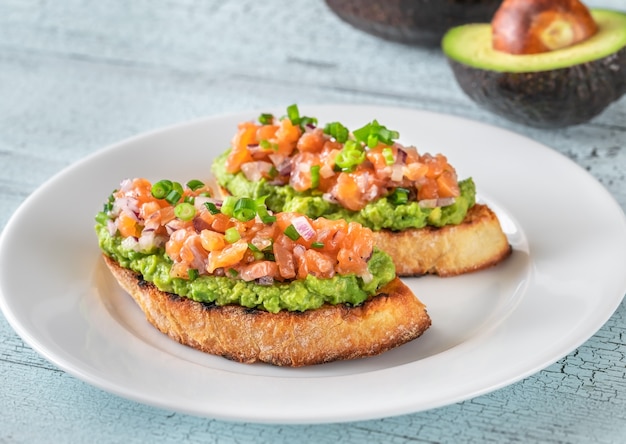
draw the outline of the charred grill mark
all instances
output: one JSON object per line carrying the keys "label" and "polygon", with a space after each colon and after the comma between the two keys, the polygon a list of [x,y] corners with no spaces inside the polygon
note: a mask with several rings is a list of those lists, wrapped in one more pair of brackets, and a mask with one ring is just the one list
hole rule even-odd
{"label": "charred grill mark", "polygon": [[214,310],[220,308],[215,302],[211,302],[201,301],[203,302],[198,302],[202,307],[205,310]]}
{"label": "charred grill mark", "polygon": [[152,284],[150,282],[145,280],[143,276],[140,274],[138,274],[136,275],[137,279],[137,283],[140,288],[143,288],[147,287]]}

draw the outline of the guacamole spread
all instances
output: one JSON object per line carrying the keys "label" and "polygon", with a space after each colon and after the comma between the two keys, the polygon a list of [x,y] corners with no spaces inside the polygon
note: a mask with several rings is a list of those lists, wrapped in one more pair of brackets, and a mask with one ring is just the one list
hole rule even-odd
{"label": "guacamole spread", "polygon": [[298,192],[288,185],[273,185],[265,179],[257,181],[249,181],[242,171],[232,174],[226,171],[225,162],[231,150],[227,150],[214,161],[212,170],[220,185],[227,189],[232,195],[256,198],[267,196],[265,202],[268,208],[274,211],[294,212],[304,214],[311,218],[324,217],[328,219],[354,221],[373,230],[387,229],[397,231],[412,228],[422,228],[428,225],[438,227],[462,222],[468,211],[475,203],[475,186],[473,180],[469,178],[459,182],[460,194],[451,205],[426,209],[414,200],[404,204],[396,204],[387,196],[368,203],[360,211],[351,211],[325,199],[321,192],[313,190]]}
{"label": "guacamole spread", "polygon": [[358,305],[377,292],[378,289],[395,278],[395,268],[390,256],[376,249],[368,262],[368,268],[374,278],[367,283],[355,275],[336,275],[329,279],[321,279],[308,275],[305,279],[286,282],[275,282],[271,285],[262,285],[253,281],[247,282],[240,279],[223,276],[202,275],[192,279],[175,278],[170,276],[172,261],[165,253],[164,248],[155,248],[149,252],[138,252],[133,249],[125,248],[122,242],[123,238],[118,234],[112,236],[105,225],[98,223],[96,227],[100,248],[123,267],[130,269],[142,275],[144,280],[151,282],[161,291],[173,293],[199,302],[219,305],[236,304],[246,307],[261,309],[275,313],[281,310],[300,311],[319,308],[325,303]]}

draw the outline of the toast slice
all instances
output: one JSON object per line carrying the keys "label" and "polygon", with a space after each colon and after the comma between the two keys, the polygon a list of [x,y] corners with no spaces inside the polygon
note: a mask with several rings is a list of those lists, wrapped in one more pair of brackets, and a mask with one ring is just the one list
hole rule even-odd
{"label": "toast slice", "polygon": [[427,274],[435,274],[443,277],[458,275],[486,268],[497,264],[509,256],[512,250],[495,214],[487,205],[475,204],[468,212],[462,223],[455,225],[448,225],[439,228],[430,226],[418,229],[411,229],[395,232],[389,230],[373,231],[375,243],[379,249],[389,254],[394,262],[398,276],[417,276]]}
{"label": "toast slice", "polygon": [[180,343],[208,353],[221,356],[242,363],[263,362],[279,366],[297,367],[376,355],[415,339],[424,333],[431,325],[431,320],[424,305],[400,279],[396,278],[382,288],[378,293],[358,306],[338,305],[325,305],[318,309],[301,312],[282,311],[275,313],[233,305],[220,306],[204,304],[170,293],[163,292],[131,270],[123,268],[115,261],[103,254],[106,264],[122,288],[130,294],[145,314],[148,321],[158,329]]}

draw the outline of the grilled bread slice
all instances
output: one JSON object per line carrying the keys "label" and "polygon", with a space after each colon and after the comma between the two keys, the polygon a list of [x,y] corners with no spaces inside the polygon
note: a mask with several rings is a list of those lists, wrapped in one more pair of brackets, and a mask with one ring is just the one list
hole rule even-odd
{"label": "grilled bread slice", "polygon": [[418,229],[409,229],[397,232],[387,230],[373,231],[376,246],[390,255],[396,267],[396,271],[399,276],[415,276],[427,274],[435,274],[441,276],[454,276],[486,268],[497,264],[509,256],[512,251],[507,238],[503,232],[497,217],[487,205],[475,204],[468,212],[462,223],[440,227],[426,227]]}
{"label": "grilled bread slice", "polygon": [[131,270],[122,267],[110,257],[103,255],[107,266],[122,288],[130,294],[145,314],[148,321],[158,329],[180,343],[211,354],[219,355],[234,361],[245,363],[263,362],[279,366],[297,367],[376,355],[417,338],[431,326],[431,320],[425,307],[398,277],[381,288],[379,292],[358,306],[338,305],[325,305],[317,309],[300,312],[283,311],[276,313],[234,305],[219,306],[199,303],[187,298],[163,292]]}

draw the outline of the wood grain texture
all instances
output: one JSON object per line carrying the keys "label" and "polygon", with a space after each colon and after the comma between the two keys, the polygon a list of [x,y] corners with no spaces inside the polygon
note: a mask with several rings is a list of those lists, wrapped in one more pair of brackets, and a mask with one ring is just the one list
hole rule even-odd
{"label": "wood grain texture", "polygon": [[[603,184],[626,210],[626,97],[587,124],[556,131],[537,130],[511,123],[479,108],[462,94],[440,52],[390,43],[355,30],[331,14],[322,1],[219,1],[215,0],[125,1],[64,0],[60,1],[4,0],[0,7],[0,230],[27,195],[63,168],[106,145],[161,126],[208,115],[300,103],[360,103],[403,106],[458,115],[516,131],[556,149],[586,169]],[[55,368],[22,342],[2,315],[0,322],[0,443],[75,442],[240,442],[313,442],[317,443],[408,442],[524,442],[618,443],[626,438],[626,303],[622,303],[606,325],[581,347],[548,368],[513,385],[475,399],[426,412],[378,420],[339,424],[300,426],[275,426],[214,421],[170,412],[138,404],[101,391]],[[587,1],[588,5],[625,9],[623,0]]]}

